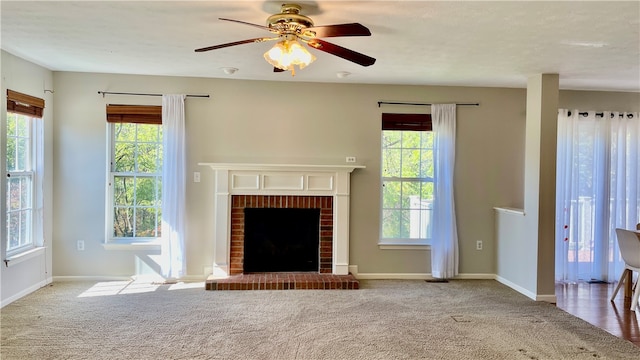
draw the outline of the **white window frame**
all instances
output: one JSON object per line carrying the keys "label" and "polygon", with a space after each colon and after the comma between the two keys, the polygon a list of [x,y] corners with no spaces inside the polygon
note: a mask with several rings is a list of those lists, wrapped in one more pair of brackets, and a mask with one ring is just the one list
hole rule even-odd
{"label": "white window frame", "polygon": [[[6,179],[4,187],[5,199],[9,199],[10,194],[8,188],[10,179],[21,178],[27,178],[29,182],[28,190],[29,194],[25,206],[13,212],[10,207],[6,207],[4,219],[4,234],[5,244],[3,244],[5,251],[5,258],[9,259],[32,250],[37,246],[35,226],[36,220],[36,216],[35,212],[36,206],[36,176],[35,172],[36,164],[35,154],[37,149],[35,129],[34,123],[35,119],[30,116],[18,113],[7,111],[7,116],[5,125],[5,129],[3,129],[5,153],[9,137],[15,137],[7,133],[9,114],[24,118],[27,122],[27,131],[28,137],[26,137],[28,143],[26,147],[27,150],[24,169],[19,171],[8,171],[6,161],[6,157],[4,160],[5,173]],[[26,231],[28,231],[26,243],[12,249],[9,248],[9,242],[10,236],[8,223],[10,214],[19,211],[26,211],[29,218]]]}
{"label": "white window frame", "polygon": [[[421,212],[427,209],[421,208],[417,209],[400,207],[401,208],[385,208],[384,200],[385,182],[391,181],[421,183],[433,183],[433,177],[384,177],[385,158],[384,135],[385,131],[399,132],[401,139],[403,132],[419,132],[426,133],[432,131],[398,130],[382,130],[381,135],[381,179],[380,202],[380,235],[378,244],[381,249],[424,249],[430,247],[431,243],[431,238],[427,236],[388,238],[384,238],[384,216],[385,210],[390,210],[407,211],[416,210],[417,215],[421,218],[418,220],[422,223]],[[420,154],[425,150],[433,150],[433,148],[423,148],[421,140]],[[406,148],[401,145],[399,148],[402,155],[402,150],[409,149],[417,149],[415,148]],[[429,217],[429,221],[432,221],[432,212]],[[403,156],[401,160],[400,168],[402,168]],[[422,228],[417,230],[422,233]],[[418,161],[422,160],[421,156]]]}
{"label": "white window frame", "polygon": [[[162,178],[161,168],[155,173],[121,172],[114,171],[115,167],[115,126],[119,123],[107,123],[107,160],[106,162],[107,168],[106,211],[105,244],[111,249],[129,249],[128,245],[150,245],[157,244],[161,237],[115,237],[113,232],[114,226],[114,180],[116,176],[131,176],[135,178],[142,178],[147,177]],[[160,124],[144,124],[144,125],[163,126]],[[158,219],[158,225],[161,225],[161,219]],[[162,145],[162,139],[160,139],[160,145]],[[121,248],[120,245],[125,246]]]}

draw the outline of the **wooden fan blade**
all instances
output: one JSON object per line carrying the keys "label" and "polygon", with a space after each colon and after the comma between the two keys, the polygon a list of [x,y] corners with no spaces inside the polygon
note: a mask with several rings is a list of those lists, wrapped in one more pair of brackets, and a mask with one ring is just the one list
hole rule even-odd
{"label": "wooden fan blade", "polygon": [[278,38],[255,38],[253,39],[248,39],[239,41],[212,46],[196,49],[195,48],[195,52],[203,52],[218,49],[232,46],[245,44],[250,43],[257,43],[276,39]]}
{"label": "wooden fan blade", "polygon": [[376,59],[368,56],[343,47],[318,39],[312,39],[307,42],[310,46],[318,50],[323,51],[342,58],[353,62],[363,66],[369,66],[375,63]]}
{"label": "wooden fan blade", "polygon": [[270,28],[269,27],[251,23],[246,22],[232,19],[223,18],[219,18],[219,20],[228,21],[238,23],[255,27],[272,32],[273,33],[279,33],[278,31]]}
{"label": "wooden fan blade", "polygon": [[314,32],[316,38],[330,37],[353,36],[371,36],[371,33],[368,28],[358,23],[349,23],[345,24],[341,24],[322,26],[317,26],[308,28],[304,30],[305,32],[309,31]]}
{"label": "wooden fan blade", "polygon": [[273,70],[274,73],[284,72],[285,70],[283,69],[279,69],[281,68],[274,67]]}

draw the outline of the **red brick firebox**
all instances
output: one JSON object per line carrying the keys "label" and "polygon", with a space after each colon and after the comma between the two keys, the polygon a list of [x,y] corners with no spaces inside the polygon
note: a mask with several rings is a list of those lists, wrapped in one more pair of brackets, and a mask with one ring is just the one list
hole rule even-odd
{"label": "red brick firebox", "polygon": [[230,269],[230,275],[243,274],[244,246],[244,208],[308,208],[312,209],[316,208],[320,208],[320,244],[319,273],[323,273],[328,274],[332,273],[333,217],[333,196],[290,196],[268,195],[232,195],[231,224]]}

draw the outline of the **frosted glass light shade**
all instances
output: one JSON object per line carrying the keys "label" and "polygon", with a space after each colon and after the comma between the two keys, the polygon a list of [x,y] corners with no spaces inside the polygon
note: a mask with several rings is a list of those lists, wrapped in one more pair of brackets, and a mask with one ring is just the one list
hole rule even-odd
{"label": "frosted glass light shade", "polygon": [[294,66],[298,65],[301,70],[316,60],[316,57],[312,54],[296,40],[284,40],[277,43],[268,51],[264,55],[265,60],[270,64],[277,68],[284,70],[290,70],[294,73]]}

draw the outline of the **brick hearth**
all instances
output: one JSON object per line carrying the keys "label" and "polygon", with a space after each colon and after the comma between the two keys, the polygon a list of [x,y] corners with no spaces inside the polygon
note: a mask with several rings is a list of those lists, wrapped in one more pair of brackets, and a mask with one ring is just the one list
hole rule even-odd
{"label": "brick hearth", "polygon": [[232,195],[231,222],[230,264],[230,275],[243,274],[244,256],[244,208],[295,208],[320,209],[320,228],[319,251],[319,272],[329,274],[332,272],[333,230],[333,198],[329,196],[278,196],[256,195]]}
{"label": "brick hearth", "polygon": [[[233,195],[231,202],[231,233],[230,256],[230,276],[226,278],[211,278],[206,281],[205,290],[287,290],[310,289],[359,289],[359,281],[352,275],[336,275],[331,273],[332,268],[333,234],[333,196],[296,196],[262,195]],[[244,257],[244,208],[297,208],[320,209],[319,267],[317,272],[285,272],[263,273],[243,273]]]}
{"label": "brick hearth", "polygon": [[359,289],[359,281],[352,275],[340,275],[313,273],[304,272],[296,273],[282,272],[284,273],[257,273],[233,275],[227,278],[221,279],[208,279],[205,284],[205,290],[288,290],[311,289],[321,289],[325,290],[334,289]]}

